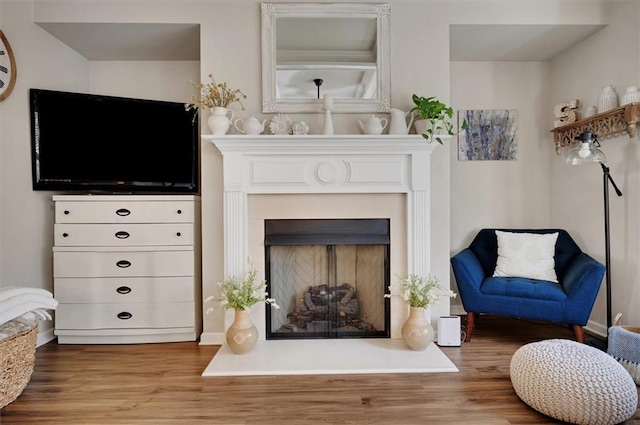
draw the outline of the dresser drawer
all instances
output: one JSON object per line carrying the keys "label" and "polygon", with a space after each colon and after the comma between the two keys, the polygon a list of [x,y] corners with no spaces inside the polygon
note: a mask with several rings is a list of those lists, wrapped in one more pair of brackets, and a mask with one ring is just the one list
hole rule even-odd
{"label": "dresser drawer", "polygon": [[177,302],[175,303],[125,303],[103,304],[59,304],[56,313],[56,329],[102,329],[117,328],[121,329],[142,328],[164,328],[193,327],[195,315],[194,302]]}
{"label": "dresser drawer", "polygon": [[148,201],[59,201],[55,202],[55,217],[56,223],[187,223],[194,222],[194,203],[190,201],[153,201]]}
{"label": "dresser drawer", "polygon": [[174,276],[194,276],[194,250],[138,251],[95,251],[54,251],[53,258],[54,278],[67,277],[151,277]]}
{"label": "dresser drawer", "polygon": [[60,303],[140,303],[171,302],[185,302],[194,301],[194,278],[189,276],[183,277],[103,278],[55,278],[55,298]]}
{"label": "dresser drawer", "polygon": [[194,240],[193,229],[193,224],[187,223],[164,223],[160,224],[54,224],[54,242],[56,246],[138,246],[161,245],[193,245]]}

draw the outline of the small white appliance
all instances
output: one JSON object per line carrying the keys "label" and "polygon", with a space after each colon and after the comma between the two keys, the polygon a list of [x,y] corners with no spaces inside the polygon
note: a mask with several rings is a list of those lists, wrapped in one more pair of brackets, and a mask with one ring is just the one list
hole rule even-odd
{"label": "small white appliance", "polygon": [[440,346],[461,346],[461,333],[460,316],[440,316],[438,319],[438,335],[437,344]]}

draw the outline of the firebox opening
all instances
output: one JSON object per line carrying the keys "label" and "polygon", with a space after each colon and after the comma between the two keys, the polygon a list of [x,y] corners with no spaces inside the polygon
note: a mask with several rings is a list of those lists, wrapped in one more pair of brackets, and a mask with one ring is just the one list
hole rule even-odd
{"label": "firebox opening", "polygon": [[383,296],[390,283],[390,219],[285,219],[281,220],[265,220],[265,260],[268,293],[280,304],[280,310],[266,308],[266,339],[274,339],[390,337],[390,302]]}

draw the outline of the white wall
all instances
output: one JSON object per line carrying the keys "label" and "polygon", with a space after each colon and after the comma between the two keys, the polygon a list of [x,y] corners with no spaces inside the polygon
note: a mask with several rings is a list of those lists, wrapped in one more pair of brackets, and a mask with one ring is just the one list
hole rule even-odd
{"label": "white wall", "polygon": [[[188,2],[123,0],[67,1],[2,0],[2,28],[12,40],[20,71],[16,88],[11,98],[2,104],[2,203],[3,240],[2,283],[12,280],[51,289],[51,251],[53,218],[49,193],[31,192],[27,88],[36,86],[73,91],[107,89],[125,93],[109,85],[114,82],[137,91],[135,70],[141,70],[146,64],[133,64],[123,75],[109,74],[111,64],[91,63],[68,48],[32,22],[152,22],[199,23],[201,27],[201,57],[199,74],[204,78],[211,72],[220,80],[242,89],[248,96],[244,116],[261,116],[260,81],[260,2],[253,0]],[[521,110],[536,114],[535,118],[525,117],[520,120],[534,134],[546,135],[552,121],[540,122],[545,99],[535,96],[541,103],[529,108],[525,99],[538,87],[543,90],[543,67],[534,64],[524,65],[523,71],[533,78],[534,86],[516,87],[516,73],[501,65],[476,64],[486,81],[496,72],[503,73],[513,93],[524,97],[508,99],[508,92],[496,86],[490,105],[464,96],[449,78],[471,86],[475,80],[466,63],[449,69],[449,24],[523,23],[599,23],[601,9],[598,2],[563,1],[493,2],[415,2],[396,0],[391,2],[392,106],[409,110],[411,94],[435,95],[455,108],[502,107],[508,102]],[[531,169],[532,165],[519,159],[512,164],[459,164],[451,159],[456,152],[449,143],[434,153],[433,202],[437,206],[433,218],[433,271],[446,285],[450,277],[449,257],[454,248],[461,246],[473,226],[480,226],[473,211],[464,210],[457,192],[466,188],[465,180],[479,173],[478,168],[487,167],[494,178],[515,176],[519,181],[515,189],[527,188],[535,194],[543,192],[542,186],[526,183],[523,177],[529,173],[543,174],[545,163],[544,144],[532,136],[521,152],[540,162],[541,169]],[[211,295],[216,287],[215,283],[223,280],[221,156],[212,145],[202,144],[203,295]],[[366,116],[356,114],[335,114],[334,121],[337,133],[358,133],[357,120]],[[222,316],[216,312],[205,317],[204,332],[222,333]],[[309,122],[312,132],[320,131],[322,120],[319,114],[294,116]],[[503,197],[503,185],[483,187],[486,199]],[[168,96],[180,96],[178,89],[162,86]],[[152,84],[139,90],[146,94],[162,89]],[[182,72],[167,68],[160,73],[175,77]],[[533,204],[523,197],[505,203],[509,207],[519,205],[518,200]],[[522,210],[520,214],[534,224],[534,215]],[[195,72],[190,64],[184,72]],[[492,213],[484,209],[486,218]]]}
{"label": "white wall", "polygon": [[[452,141],[451,158],[451,255],[467,247],[480,228],[489,227],[535,228],[548,226],[550,218],[549,185],[549,158],[553,150],[548,134],[548,124],[553,118],[549,105],[549,93],[550,65],[545,62],[451,62],[451,100],[458,110],[471,109],[514,109],[518,111],[517,148],[517,159],[513,161],[459,161],[457,157],[457,137]],[[457,307],[462,305],[458,298],[452,302]]]}
{"label": "white wall", "polygon": [[[631,1],[609,3],[608,21],[613,23],[562,55],[551,63],[551,104],[578,98],[582,103],[584,112],[589,105],[597,105],[601,87],[612,84],[616,86],[618,94],[623,95],[626,87],[640,84],[640,28],[639,23],[640,3]],[[640,225],[640,144],[637,138],[631,139],[626,135],[600,140],[611,170],[611,175],[624,194],[620,199],[610,189],[612,301],[612,314],[623,313],[625,323],[640,323]],[[576,239],[579,245],[601,262],[605,262],[602,170],[597,164],[574,167],[565,165],[563,156],[551,155],[551,224],[566,228]],[[606,310],[604,283],[591,319],[597,322],[599,332],[605,332]]]}
{"label": "white wall", "polygon": [[[4,2],[2,6],[2,29],[13,47],[18,71],[16,85],[10,97],[0,104],[2,109],[2,126],[0,130],[2,137],[1,191],[2,205],[2,259],[0,285],[5,286],[30,286],[53,290],[51,252],[53,233],[53,212],[49,193],[31,191],[31,166],[29,104],[29,88],[33,87],[72,90],[86,90],[88,86],[88,64],[86,60],[31,22],[33,8],[31,2]],[[40,325],[41,333],[51,327],[51,321]]]}

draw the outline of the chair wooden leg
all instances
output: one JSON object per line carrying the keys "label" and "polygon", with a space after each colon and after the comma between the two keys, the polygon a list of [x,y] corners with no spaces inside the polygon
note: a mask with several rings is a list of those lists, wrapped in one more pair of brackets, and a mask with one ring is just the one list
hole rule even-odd
{"label": "chair wooden leg", "polygon": [[475,324],[475,320],[477,316],[477,314],[472,312],[468,312],[467,314],[466,325],[466,331],[465,342],[470,342],[471,337],[473,329]]}
{"label": "chair wooden leg", "polygon": [[575,336],[577,342],[584,343],[585,340],[584,335],[584,330],[582,326],[578,325],[572,325]]}

